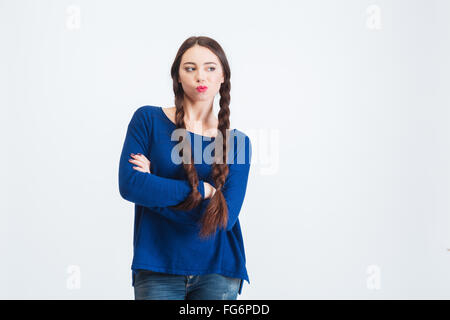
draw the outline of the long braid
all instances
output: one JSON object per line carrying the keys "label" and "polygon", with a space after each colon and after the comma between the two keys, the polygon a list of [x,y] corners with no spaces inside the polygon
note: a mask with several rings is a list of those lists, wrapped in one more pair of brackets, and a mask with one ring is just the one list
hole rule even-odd
{"label": "long braid", "polygon": [[229,94],[231,86],[229,80],[223,83],[220,89],[220,93],[221,97],[219,102],[220,108],[218,115],[218,130],[222,134],[218,134],[215,140],[216,144],[222,145],[222,154],[215,155],[215,160],[212,166],[211,175],[214,181],[216,191],[214,195],[211,199],[201,219],[202,225],[200,236],[207,237],[215,233],[217,227],[226,228],[228,221],[228,207],[224,196],[222,190],[229,172],[227,157],[228,153],[227,132],[230,126],[229,116],[230,112],[229,108],[230,96]]}
{"label": "long braid", "polygon": [[[193,190],[187,199],[183,202],[173,207],[175,209],[186,210],[190,210],[199,205],[202,201],[202,197],[200,193],[197,188],[199,183],[198,175],[194,165],[194,162],[189,142],[190,141],[185,138],[188,133],[185,129],[184,136],[179,136],[179,142],[183,142],[183,138],[187,146],[181,149],[181,156],[183,159],[185,158],[184,151],[190,153],[186,156],[190,158],[190,163],[185,163],[183,160],[183,166],[185,171],[187,175],[187,178]],[[185,113],[182,104],[182,99],[178,98],[179,99],[175,99],[176,111],[175,117],[176,125],[176,129],[181,128],[186,129],[184,118]]]}

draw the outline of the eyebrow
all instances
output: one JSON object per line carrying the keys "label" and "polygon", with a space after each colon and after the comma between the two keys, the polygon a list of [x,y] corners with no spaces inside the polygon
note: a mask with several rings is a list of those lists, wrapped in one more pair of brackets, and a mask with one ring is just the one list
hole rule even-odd
{"label": "eyebrow", "polygon": [[[216,66],[216,63],[214,62],[205,62],[204,65],[209,64],[215,64]],[[186,62],[183,64],[191,64],[196,65],[194,62]]]}

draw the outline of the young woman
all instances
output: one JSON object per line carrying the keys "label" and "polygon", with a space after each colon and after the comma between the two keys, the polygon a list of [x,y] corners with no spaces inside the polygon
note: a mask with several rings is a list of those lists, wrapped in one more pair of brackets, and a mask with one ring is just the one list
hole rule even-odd
{"label": "young woman", "polygon": [[[251,161],[251,141],[245,133],[236,129],[230,130],[230,68],[223,49],[215,40],[207,37],[191,37],[184,41],[178,51],[171,69],[176,106],[169,108],[148,105],[140,107],[135,111],[128,126],[119,166],[119,186],[121,197],[135,204],[132,274],[132,282],[136,299],[154,299],[199,300],[236,299],[241,292],[244,279],[250,284],[246,268],[245,252],[238,216],[245,197]],[[216,93],[220,93],[218,120],[213,114],[213,104]]]}

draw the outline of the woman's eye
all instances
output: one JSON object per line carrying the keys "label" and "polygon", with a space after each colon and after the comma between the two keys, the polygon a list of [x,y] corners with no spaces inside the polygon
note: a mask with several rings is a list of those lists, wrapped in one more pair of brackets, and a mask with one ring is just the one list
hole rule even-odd
{"label": "woman's eye", "polygon": [[[189,72],[191,68],[192,69],[195,69],[191,67],[187,67],[187,68],[184,69]],[[217,68],[213,67],[210,67],[207,69],[213,69],[213,71]]]}

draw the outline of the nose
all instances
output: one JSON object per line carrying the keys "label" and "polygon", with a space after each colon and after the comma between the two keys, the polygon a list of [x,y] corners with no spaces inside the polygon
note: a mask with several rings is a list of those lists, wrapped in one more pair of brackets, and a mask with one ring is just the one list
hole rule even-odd
{"label": "nose", "polygon": [[203,82],[203,81],[205,78],[204,72],[201,70],[199,70],[196,75],[197,79],[197,82],[201,82],[199,83]]}

